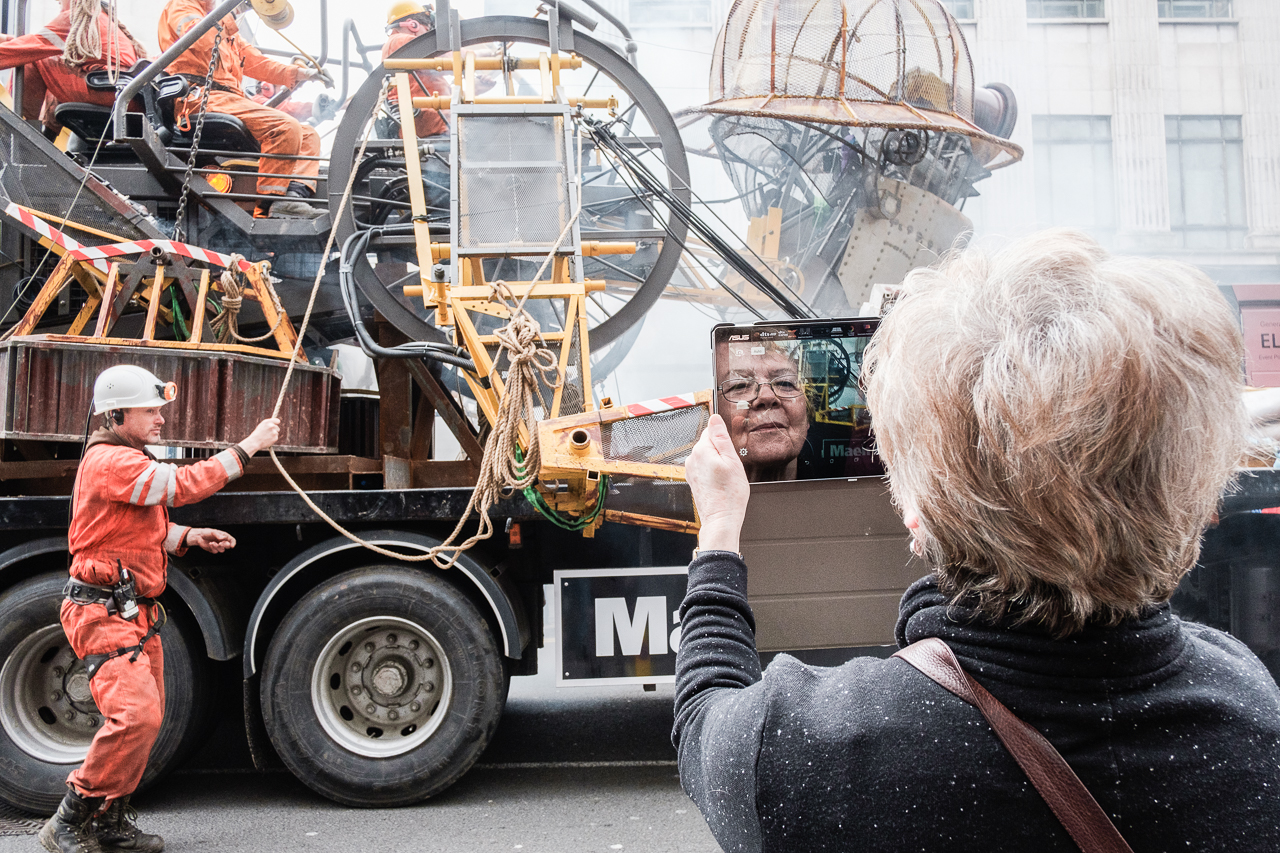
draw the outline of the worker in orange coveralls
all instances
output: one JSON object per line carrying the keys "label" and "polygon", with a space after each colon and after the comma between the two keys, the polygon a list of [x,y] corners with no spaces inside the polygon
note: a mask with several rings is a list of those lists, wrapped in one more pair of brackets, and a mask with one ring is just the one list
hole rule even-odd
{"label": "worker in orange coveralls", "polygon": [[73,650],[85,663],[92,695],[105,721],[96,734],[82,765],[68,776],[68,792],[54,815],[38,834],[42,845],[52,853],[157,853],[165,848],[162,838],[139,831],[128,800],[140,780],[161,725],[164,705],[163,655],[157,631],[163,623],[163,608],[153,600],[166,589],[167,554],[182,555],[190,545],[218,554],[235,546],[235,538],[220,530],[182,526],[169,522],[167,507],[187,505],[208,497],[242,474],[251,455],[277,442],[279,419],[263,420],[246,439],[209,459],[183,467],[157,461],[145,447],[158,441],[164,420],[160,408],[176,397],[176,387],[133,365],[119,365],[101,372],[94,384],[93,415],[106,415],[105,425],[89,436],[73,493],[69,545],[72,561],[60,619]]}
{"label": "worker in orange coveralls", "polygon": [[[180,128],[196,122],[215,40],[220,30],[218,63],[214,71],[207,111],[229,114],[241,119],[262,149],[256,192],[280,199],[259,203],[255,216],[317,218],[324,213],[305,201],[314,196],[320,161],[274,159],[271,155],[302,155],[313,157],[320,155],[320,138],[315,129],[277,109],[258,104],[243,95],[243,79],[246,74],[253,78],[292,87],[302,81],[319,80],[332,87],[332,81],[325,72],[270,60],[240,36],[234,15],[229,14],[172,62],[167,70],[186,78],[193,89],[175,109]],[[213,0],[169,0],[160,16],[157,39],[162,50],[166,50],[213,9]]]}
{"label": "worker in orange coveralls", "polygon": [[[63,0],[61,13],[36,32],[21,36],[0,35],[0,71],[26,65],[28,72],[24,79],[23,118],[38,119],[47,93],[60,103],[77,102],[111,106],[116,93],[91,90],[86,86],[85,75],[94,70],[127,70],[147,54],[119,21],[114,22],[97,0]],[[52,114],[45,123],[52,124]]]}
{"label": "worker in orange coveralls", "polygon": [[[414,39],[435,29],[434,7],[430,4],[422,6],[411,0],[399,0],[389,8],[386,30],[389,36],[382,49],[382,57],[384,61]],[[412,97],[451,96],[452,88],[448,78],[442,73],[428,70],[422,70],[410,73],[410,90]],[[426,108],[415,111],[415,130],[418,137],[433,136],[447,134],[450,128],[441,111]],[[393,104],[399,104],[393,88],[390,99]]]}

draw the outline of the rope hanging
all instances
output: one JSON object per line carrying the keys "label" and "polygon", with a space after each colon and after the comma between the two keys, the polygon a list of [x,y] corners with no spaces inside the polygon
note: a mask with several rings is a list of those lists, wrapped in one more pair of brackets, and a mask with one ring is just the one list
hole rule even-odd
{"label": "rope hanging", "polygon": [[273,289],[269,289],[268,293],[276,310],[277,316],[275,324],[264,334],[256,337],[243,337],[238,332],[238,316],[243,304],[243,292],[246,286],[244,273],[239,270],[239,263],[245,259],[241,255],[233,254],[229,263],[219,279],[223,294],[221,301],[221,310],[209,324],[219,343],[228,344],[234,341],[246,344],[260,342],[274,335],[285,315],[284,311]]}

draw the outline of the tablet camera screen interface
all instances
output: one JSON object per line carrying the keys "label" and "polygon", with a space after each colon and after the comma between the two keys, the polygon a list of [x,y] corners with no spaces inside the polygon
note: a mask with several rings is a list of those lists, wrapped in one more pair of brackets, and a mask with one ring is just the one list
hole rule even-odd
{"label": "tablet camera screen interface", "polygon": [[859,384],[863,355],[879,320],[862,320],[719,327],[713,331],[716,396],[716,410],[724,419],[751,482],[859,477],[883,474],[884,469],[875,451],[870,416]]}

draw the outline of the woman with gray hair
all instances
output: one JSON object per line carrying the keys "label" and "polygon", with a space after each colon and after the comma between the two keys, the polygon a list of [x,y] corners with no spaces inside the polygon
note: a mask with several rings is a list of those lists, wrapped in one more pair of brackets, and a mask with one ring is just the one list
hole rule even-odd
{"label": "woman with gray hair", "polygon": [[[992,258],[965,251],[937,269],[913,272],[868,351],[863,374],[881,455],[915,550],[932,569],[903,596],[896,634],[900,647],[933,637],[945,641],[969,675],[1055,746],[1134,850],[1280,850],[1280,690],[1254,654],[1229,635],[1173,616],[1167,601],[1198,555],[1200,538],[1245,449],[1247,420],[1240,398],[1242,345],[1233,314],[1211,283],[1189,265],[1111,256],[1083,234],[1053,230],[1022,240]],[[686,464],[702,525],[682,613],[674,732],[682,782],[726,850],[1072,850],[1079,849],[977,710],[899,659],[858,658],[832,669],[807,666],[783,654],[761,675],[738,538],[750,490],[722,422],[715,416]]]}

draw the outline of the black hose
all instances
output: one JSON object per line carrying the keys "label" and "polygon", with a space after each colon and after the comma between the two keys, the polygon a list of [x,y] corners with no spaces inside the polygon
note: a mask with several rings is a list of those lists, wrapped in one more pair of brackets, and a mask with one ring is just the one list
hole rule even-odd
{"label": "black hose", "polygon": [[393,347],[383,347],[375,342],[365,326],[359,312],[354,277],[354,259],[362,256],[376,230],[357,231],[346,239],[341,247],[339,274],[340,294],[362,350],[368,355],[377,358],[419,358],[437,361],[475,373],[478,372],[474,361],[467,357],[464,349],[450,345],[434,342],[413,342]]}

